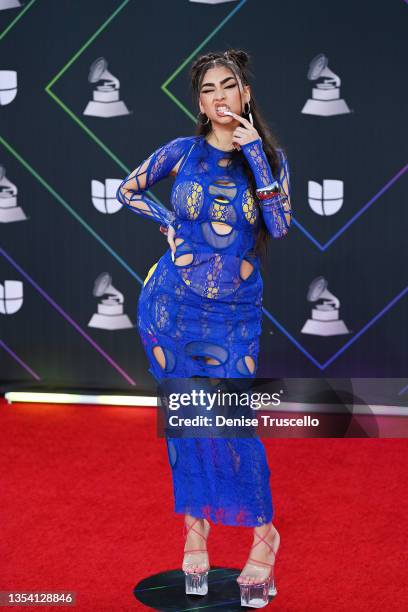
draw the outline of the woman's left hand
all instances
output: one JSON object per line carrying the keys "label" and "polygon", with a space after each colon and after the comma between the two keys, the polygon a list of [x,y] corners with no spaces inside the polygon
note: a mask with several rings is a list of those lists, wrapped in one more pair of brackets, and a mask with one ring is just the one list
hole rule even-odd
{"label": "woman's left hand", "polygon": [[232,143],[234,147],[244,145],[259,139],[262,140],[259,134],[252,124],[248,120],[237,114],[229,110],[229,114],[243,125],[236,127],[233,133],[232,138]]}

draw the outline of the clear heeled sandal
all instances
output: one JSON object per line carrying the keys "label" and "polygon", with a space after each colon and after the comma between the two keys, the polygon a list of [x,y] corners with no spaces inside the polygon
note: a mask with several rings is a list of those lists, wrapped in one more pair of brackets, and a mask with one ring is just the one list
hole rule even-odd
{"label": "clear heeled sandal", "polygon": [[[207,561],[207,566],[201,572],[193,571],[184,568],[186,564],[189,565],[185,555],[183,563],[183,569],[185,576],[185,593],[189,595],[206,595],[208,592],[208,572],[210,568]],[[210,528],[210,524],[206,520],[206,535],[201,534],[194,526],[200,519],[195,519],[189,526],[185,520],[183,527],[183,534],[186,540],[188,534],[191,530],[198,534],[204,541],[206,544],[208,537]],[[184,554],[207,553],[207,558],[208,560],[208,553],[206,548],[197,548],[193,549],[184,550]],[[196,564],[190,560],[191,566]]]}
{"label": "clear heeled sandal", "polygon": [[262,542],[266,544],[274,556],[274,563],[268,563],[255,559],[250,556],[247,561],[250,565],[270,568],[269,574],[260,582],[256,582],[251,584],[238,583],[240,588],[241,606],[246,607],[258,608],[265,607],[269,602],[268,597],[277,595],[274,573],[274,568],[277,550],[275,551],[272,546],[265,539],[272,528],[272,523],[264,536],[261,536],[255,531],[258,541],[251,548],[250,555],[253,549]]}

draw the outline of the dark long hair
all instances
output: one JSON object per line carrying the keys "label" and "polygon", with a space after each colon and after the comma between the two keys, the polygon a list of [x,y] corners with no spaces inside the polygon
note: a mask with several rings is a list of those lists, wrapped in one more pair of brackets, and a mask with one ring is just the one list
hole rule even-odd
{"label": "dark long hair", "polygon": [[[191,66],[191,84],[194,103],[198,106],[201,85],[207,70],[219,66],[224,66],[232,71],[237,80],[241,82],[242,86],[249,85],[251,73],[248,67],[250,57],[248,53],[242,50],[229,49],[224,52],[212,52],[198,57]],[[250,111],[252,115],[254,127],[258,132],[262,140],[264,150],[271,167],[273,174],[276,178],[279,168],[279,160],[276,149],[281,147],[266,123],[257,107],[251,85]],[[270,236],[261,213],[261,223],[255,244],[255,253],[265,256]],[[239,157],[244,160],[243,166],[248,179],[250,188],[256,203],[256,185],[253,173],[244,155],[238,149],[232,152],[232,159]],[[206,136],[211,130],[211,121],[206,124],[199,120],[196,127],[196,135]],[[249,120],[249,115],[244,112],[243,116]]]}

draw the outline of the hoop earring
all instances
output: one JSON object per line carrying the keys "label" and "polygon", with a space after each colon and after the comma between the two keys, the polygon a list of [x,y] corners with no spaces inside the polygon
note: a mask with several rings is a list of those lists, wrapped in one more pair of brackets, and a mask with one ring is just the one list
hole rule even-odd
{"label": "hoop earring", "polygon": [[207,121],[206,122],[202,122],[199,117],[201,114],[204,115],[206,115],[200,111],[197,116],[197,120],[203,125],[207,125],[210,121],[208,116],[207,119]]}
{"label": "hoop earring", "polygon": [[[244,114],[250,115],[249,116],[249,120],[252,125],[253,125],[253,120],[251,112],[250,103],[248,102],[246,102],[244,106]],[[246,110],[246,106],[248,103],[248,111]]]}

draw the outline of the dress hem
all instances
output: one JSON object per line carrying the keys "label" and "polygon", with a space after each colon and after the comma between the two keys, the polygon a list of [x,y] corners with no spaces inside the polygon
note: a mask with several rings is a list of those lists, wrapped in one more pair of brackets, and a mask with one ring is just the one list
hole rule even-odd
{"label": "dress hem", "polygon": [[215,524],[222,524],[228,526],[232,526],[249,527],[253,528],[262,526],[270,523],[274,518],[274,512],[271,513],[270,518],[267,515],[266,520],[260,521],[251,521],[244,518],[240,519],[226,518],[223,516],[217,516],[218,513],[213,511],[205,511],[189,507],[187,508],[175,508],[174,511],[177,514],[189,514],[198,519],[206,519]]}

